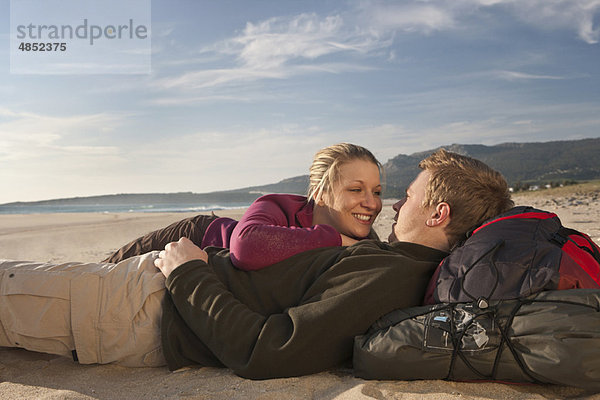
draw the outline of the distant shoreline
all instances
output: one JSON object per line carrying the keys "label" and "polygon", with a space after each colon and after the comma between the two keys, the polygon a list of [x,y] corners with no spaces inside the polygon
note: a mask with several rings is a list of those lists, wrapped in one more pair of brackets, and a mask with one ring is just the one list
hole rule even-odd
{"label": "distant shoreline", "polygon": [[[0,204],[0,215],[25,214],[84,213],[207,213],[228,210],[238,210],[247,208],[254,200],[254,198],[237,201],[214,199],[207,201],[190,201],[186,202],[176,201],[163,201],[174,194],[151,194],[147,195],[133,194],[129,195],[123,194],[120,195],[113,195],[50,200],[35,202],[19,202]],[[589,195],[593,198],[600,193],[600,180],[559,187],[520,191],[512,193],[513,198],[533,198],[560,197],[578,195]],[[393,198],[384,198],[385,203],[393,202]],[[128,201],[114,201],[118,198]],[[260,194],[253,193],[257,198]],[[185,193],[174,196],[190,194]]]}
{"label": "distant shoreline", "polygon": [[171,204],[150,204],[146,203],[134,204],[55,204],[33,205],[26,204],[12,205],[0,205],[0,215],[23,214],[27,215],[32,214],[76,213],[205,213],[213,211],[228,210],[235,210],[247,208],[252,203],[242,202],[241,203],[217,204],[219,203],[201,204],[181,204],[177,203]]}

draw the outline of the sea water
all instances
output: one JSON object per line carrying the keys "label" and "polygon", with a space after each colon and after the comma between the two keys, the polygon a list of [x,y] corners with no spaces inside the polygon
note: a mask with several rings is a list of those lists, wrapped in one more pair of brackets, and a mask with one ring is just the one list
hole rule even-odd
{"label": "sea water", "polygon": [[210,204],[184,204],[180,203],[142,204],[39,204],[35,205],[29,204],[10,204],[0,205],[0,214],[27,214],[50,213],[108,213],[139,212],[196,212],[201,213],[220,210],[247,208],[250,203],[238,203]]}

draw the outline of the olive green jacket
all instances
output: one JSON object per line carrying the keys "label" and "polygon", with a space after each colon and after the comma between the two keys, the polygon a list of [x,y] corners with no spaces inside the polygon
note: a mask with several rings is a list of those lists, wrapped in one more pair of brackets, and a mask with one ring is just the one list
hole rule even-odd
{"label": "olive green jacket", "polygon": [[195,364],[207,366],[226,366],[241,376],[254,379],[296,376],[318,372],[338,365],[351,358],[354,337],[363,333],[381,316],[393,310],[421,304],[426,286],[433,272],[446,253],[416,244],[403,242],[390,244],[369,240],[364,240],[352,246],[321,248],[302,253],[259,271],[244,271],[236,269],[230,262],[228,250],[209,248],[209,264],[196,260],[185,263],[172,272],[166,282],[168,294],[164,304],[162,326],[163,351],[171,370]]}

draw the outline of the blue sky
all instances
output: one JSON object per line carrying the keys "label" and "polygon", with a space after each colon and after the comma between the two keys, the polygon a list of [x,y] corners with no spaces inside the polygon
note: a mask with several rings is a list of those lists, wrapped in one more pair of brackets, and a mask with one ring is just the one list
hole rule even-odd
{"label": "blue sky", "polygon": [[595,0],[301,1],[264,0],[214,1],[152,1],[152,43],[150,74],[10,74],[10,0],[0,0],[0,203],[103,194],[192,191],[205,192],[271,183],[307,172],[312,156],[319,148],[345,140],[369,147],[382,162],[400,153],[409,154],[452,143],[491,145],[501,143],[576,139],[600,136],[600,0]]}

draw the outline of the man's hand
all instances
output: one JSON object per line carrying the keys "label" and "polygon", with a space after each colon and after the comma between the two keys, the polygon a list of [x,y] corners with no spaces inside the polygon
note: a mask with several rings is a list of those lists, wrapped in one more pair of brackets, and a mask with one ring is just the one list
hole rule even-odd
{"label": "man's hand", "polygon": [[188,239],[183,237],[176,242],[168,243],[165,247],[165,249],[160,252],[158,257],[154,262],[155,266],[159,269],[167,279],[171,272],[181,265],[189,261],[198,259],[208,262],[208,256],[206,252],[201,249]]}

